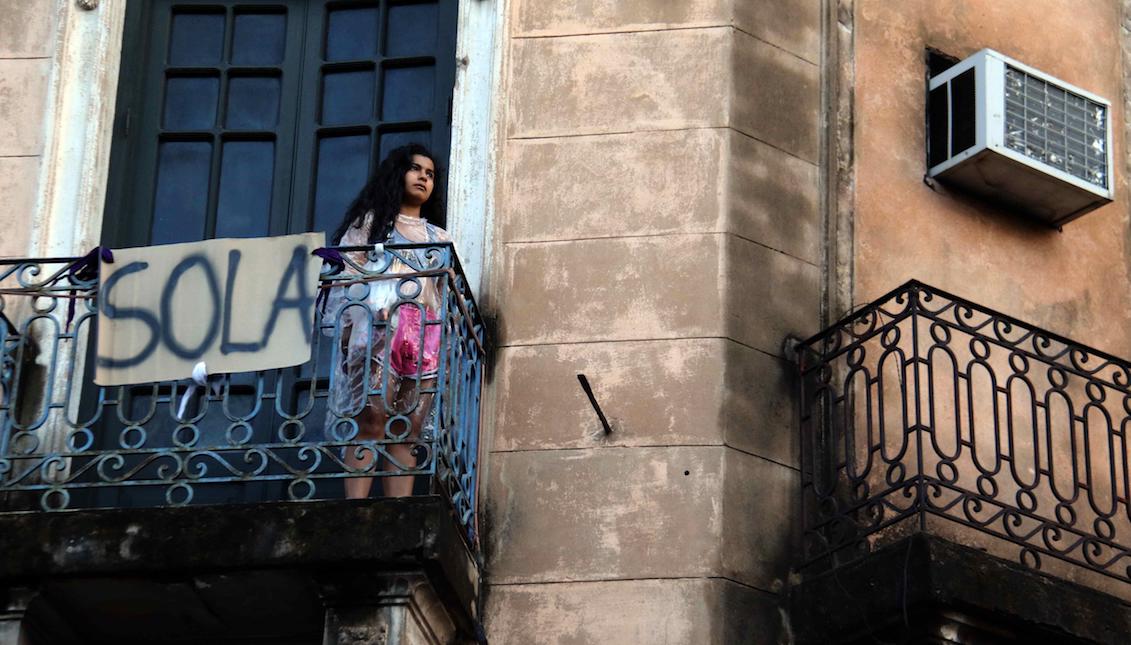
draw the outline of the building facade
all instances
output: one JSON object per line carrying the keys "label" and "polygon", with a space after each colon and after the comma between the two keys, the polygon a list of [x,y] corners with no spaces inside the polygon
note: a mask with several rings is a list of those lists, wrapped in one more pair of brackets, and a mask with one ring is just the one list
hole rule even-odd
{"label": "building facade", "polygon": [[[4,429],[39,441],[0,471],[8,512],[0,514],[5,642],[232,642],[756,643],[894,640],[1119,642],[1128,632],[1129,456],[1122,424],[1128,415],[1131,294],[1125,139],[1129,14],[1122,0],[1067,1],[697,0],[439,0],[432,2],[281,0],[0,0],[0,256],[77,259],[101,244],[111,248],[330,229],[381,155],[407,140],[428,143],[447,169],[447,221],[460,261],[456,291],[476,308],[464,321],[481,346],[481,398],[450,426],[475,435],[454,452],[471,461],[470,471],[430,462],[443,493],[408,499],[339,500],[325,487],[311,498],[229,477],[218,497],[169,498],[160,476],[146,481],[157,497],[81,497],[93,481],[22,474],[16,463],[61,455],[68,474],[83,469],[70,436],[119,429],[67,420],[69,393],[53,399],[50,351],[28,359],[22,389],[5,382]],[[928,78],[987,47],[1108,101],[1110,203],[1056,229],[928,174]],[[948,378],[963,385],[1000,376],[985,400],[971,386],[943,406],[930,349],[957,344]],[[4,304],[13,348],[33,337],[27,293],[9,293]],[[1035,412],[1019,421],[1008,377],[1025,374]],[[1050,390],[1071,409],[1063,436],[1047,415]],[[51,513],[48,491],[73,489],[73,508]],[[155,387],[154,398],[170,405],[182,390]],[[872,437],[881,417],[900,432]],[[112,438],[100,455],[130,450]]]}

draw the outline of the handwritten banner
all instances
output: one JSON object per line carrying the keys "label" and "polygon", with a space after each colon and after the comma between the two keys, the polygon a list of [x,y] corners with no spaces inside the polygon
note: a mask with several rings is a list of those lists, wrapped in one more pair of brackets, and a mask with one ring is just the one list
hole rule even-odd
{"label": "handwritten banner", "polygon": [[321,261],[310,253],[324,244],[324,233],[306,234],[254,239],[222,239],[191,243],[114,250],[114,262],[101,266],[97,350],[95,383],[108,386],[190,378],[195,365],[203,360],[209,374],[240,372],[295,366],[311,359],[311,334]]}

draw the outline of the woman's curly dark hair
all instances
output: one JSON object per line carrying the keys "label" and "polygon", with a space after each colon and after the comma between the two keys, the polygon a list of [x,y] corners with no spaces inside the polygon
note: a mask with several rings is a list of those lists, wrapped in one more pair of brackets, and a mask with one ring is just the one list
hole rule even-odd
{"label": "woman's curly dark hair", "polygon": [[[436,160],[428,149],[416,143],[399,147],[391,151],[348,208],[342,221],[331,238],[337,245],[351,226],[360,226],[367,212],[372,210],[375,215],[368,240],[369,244],[384,242],[392,231],[404,197],[404,177],[411,167],[414,154],[430,158],[436,166]],[[421,207],[421,216],[435,226],[443,226],[442,188],[439,169],[437,166],[432,195]]]}

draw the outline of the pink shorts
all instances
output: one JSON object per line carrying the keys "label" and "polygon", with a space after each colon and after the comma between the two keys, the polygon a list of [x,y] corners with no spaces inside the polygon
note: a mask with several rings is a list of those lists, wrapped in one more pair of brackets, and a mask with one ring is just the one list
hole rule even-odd
{"label": "pink shorts", "polygon": [[[424,324],[421,318],[422,307],[414,304],[404,304],[397,309],[397,321],[389,350],[391,372],[396,376],[430,378],[436,376],[438,371],[441,329],[439,324]],[[426,312],[427,319],[435,319],[438,315],[429,307]],[[374,351],[375,358],[384,354]]]}

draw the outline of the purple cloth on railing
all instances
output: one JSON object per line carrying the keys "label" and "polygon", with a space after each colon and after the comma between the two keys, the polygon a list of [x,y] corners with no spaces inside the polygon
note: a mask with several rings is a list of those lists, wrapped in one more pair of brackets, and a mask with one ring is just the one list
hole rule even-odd
{"label": "purple cloth on railing", "polygon": [[[344,269],[345,265],[345,260],[343,256],[337,249],[325,247],[321,247],[312,251],[312,255],[319,257],[325,262],[331,265],[333,269],[330,274],[332,275],[338,273]],[[316,310],[323,308],[327,299],[328,289],[323,288],[319,290],[315,303]]]}
{"label": "purple cloth on railing", "polygon": [[[98,278],[100,263],[112,263],[114,259],[111,249],[104,246],[96,246],[81,258],[73,262],[68,268],[68,275],[80,282],[89,282]],[[67,315],[65,330],[69,332],[70,325],[73,320],[75,311],[75,298],[71,297],[68,303]]]}
{"label": "purple cloth on railing", "polygon": [[345,268],[345,260],[343,256],[337,249],[326,247],[321,247],[312,251],[312,254],[322,259],[334,267],[333,273],[339,272]]}
{"label": "purple cloth on railing", "polygon": [[111,263],[114,261],[112,250],[107,247],[101,246],[96,246],[81,258],[73,262],[68,269],[68,274],[73,277],[81,281],[88,282],[98,277],[99,262],[106,263]]}

